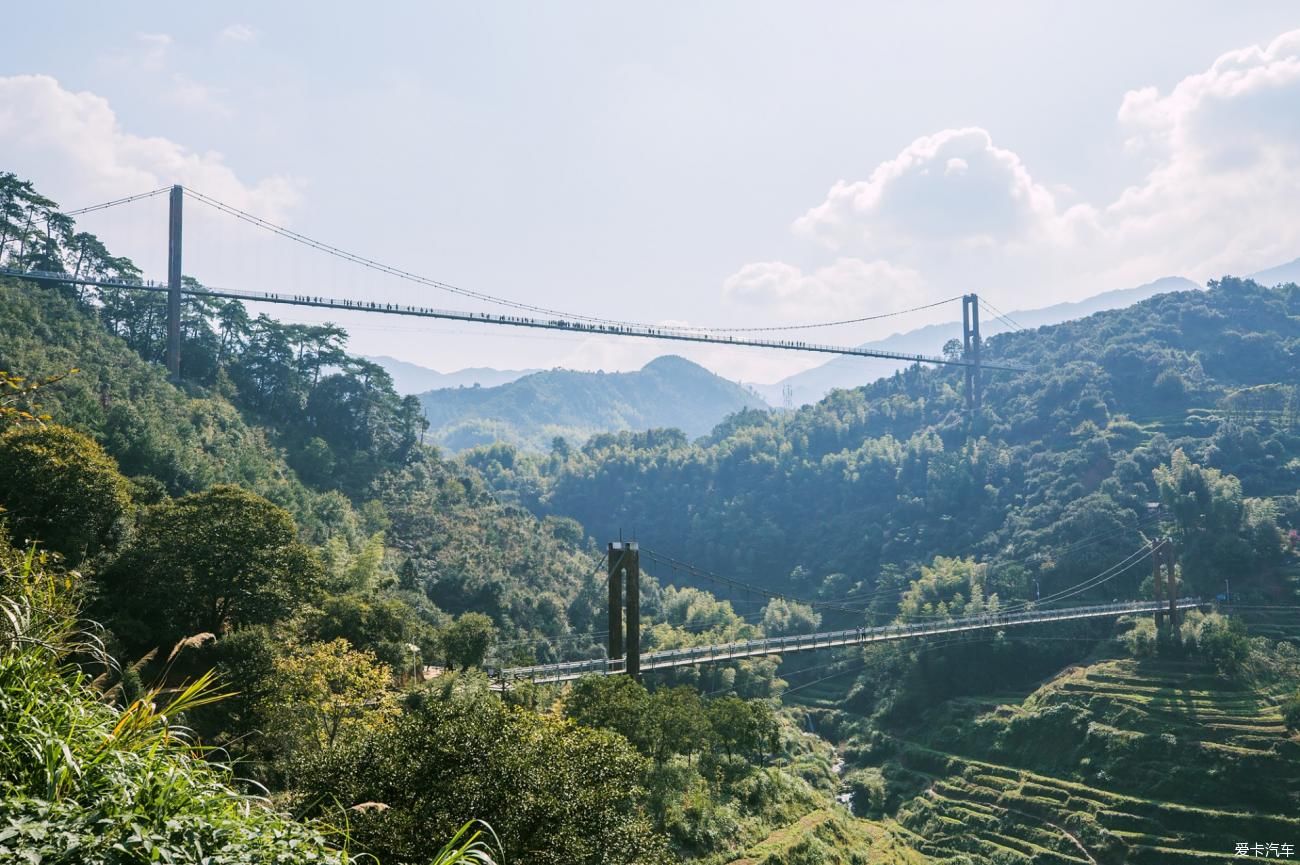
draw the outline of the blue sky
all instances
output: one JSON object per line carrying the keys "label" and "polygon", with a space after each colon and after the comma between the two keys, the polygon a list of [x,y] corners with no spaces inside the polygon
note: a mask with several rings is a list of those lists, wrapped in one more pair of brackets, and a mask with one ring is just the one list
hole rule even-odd
{"label": "blue sky", "polygon": [[[17,172],[69,207],[178,181],[327,241],[435,278],[544,305],[636,320],[755,324],[805,321],[887,311],[975,289],[1004,309],[1040,306],[1177,273],[1200,279],[1261,269],[1300,255],[1300,13],[1293,3],[811,3],[591,4],[248,4],[21,5],[6,12],[11,38],[0,61],[0,168]],[[346,319],[357,352],[396,356],[445,370],[465,366],[631,368],[668,349],[659,345]],[[357,273],[199,212],[189,205],[186,270],[207,283],[253,288],[312,285],[328,293],[464,306],[455,299]],[[133,212],[85,218],[83,225],[147,265],[163,254],[161,211],[150,201]],[[770,382],[819,359],[704,348],[690,355],[735,379]],[[824,336],[853,343],[888,334],[894,323]]]}

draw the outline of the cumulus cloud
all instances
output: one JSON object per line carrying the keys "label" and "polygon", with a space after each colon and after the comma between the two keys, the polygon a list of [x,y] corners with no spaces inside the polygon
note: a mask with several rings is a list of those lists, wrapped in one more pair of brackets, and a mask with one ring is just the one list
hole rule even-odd
{"label": "cumulus cloud", "polygon": [[[948,129],[916,139],[861,180],[836,182],[822,201],[793,222],[793,232],[840,257],[858,256],[880,266],[900,267],[918,277],[899,291],[928,283],[936,294],[973,290],[989,292],[1012,303],[1051,302],[1176,274],[1203,280],[1229,273],[1247,273],[1300,256],[1300,224],[1295,203],[1300,197],[1300,31],[1292,31],[1269,43],[1226,52],[1205,70],[1187,76],[1166,93],[1149,86],[1124,95],[1116,119],[1136,160],[1134,182],[1114,199],[1063,206],[1054,193],[1069,187],[1034,176],[1019,156],[981,127]],[[778,261],[747,265],[723,284],[724,295],[734,300],[765,298],[774,310],[787,308],[792,297],[827,298],[836,295],[819,270],[809,275]]]}
{"label": "cumulus cloud", "polygon": [[1037,239],[1057,211],[1052,192],[1036,182],[1015,152],[995,146],[989,132],[981,128],[950,129],[916,139],[895,158],[878,165],[867,180],[836,183],[825,200],[794,223],[796,233],[819,240],[834,249],[862,249],[887,254],[916,243],[917,239],[973,247]]}
{"label": "cumulus cloud", "polygon": [[1300,225],[1295,205],[1300,192],[1300,34],[1300,29],[1281,35],[1266,46],[1254,46],[1228,52],[1217,59],[1208,70],[1184,78],[1165,95],[1150,87],[1126,93],[1117,119],[1131,133],[1130,144],[1155,162],[1149,174],[1097,214],[1098,227],[1110,247],[1137,256],[1146,251],[1201,277],[1254,270],[1300,255]]}
{"label": "cumulus cloud", "polygon": [[285,220],[299,199],[299,186],[290,178],[275,176],[250,183],[240,178],[218,152],[197,152],[167,138],[138,136],[124,130],[107,100],[90,92],[73,92],[62,87],[56,79],[43,75],[0,76],[0,137],[6,157],[6,168],[34,181],[39,189],[69,205],[113,198],[175,183],[190,186],[230,204],[278,220]]}

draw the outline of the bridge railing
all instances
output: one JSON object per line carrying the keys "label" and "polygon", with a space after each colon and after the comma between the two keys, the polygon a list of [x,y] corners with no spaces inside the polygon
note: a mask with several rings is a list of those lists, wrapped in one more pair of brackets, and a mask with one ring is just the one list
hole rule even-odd
{"label": "bridge railing", "polygon": [[[641,654],[641,669],[646,670],[693,665],[706,662],[871,643],[958,632],[1036,623],[1160,611],[1168,605],[1153,600],[1081,606],[1055,610],[1028,608],[1007,613],[998,612],[926,622],[911,622],[780,637],[762,638],[711,645],[654,651]],[[553,682],[574,679],[590,673],[605,675],[624,672],[624,659],[595,658],[578,661],[511,668],[499,671],[497,675],[502,678]],[[1177,609],[1188,609],[1202,605],[1198,597],[1178,601]]]}
{"label": "bridge railing", "polygon": [[[912,363],[958,366],[972,365],[969,361],[911,353],[886,351],[797,340],[771,339],[709,331],[705,329],[689,330],[641,324],[562,318],[541,318],[492,312],[473,312],[377,301],[341,299],[311,294],[264,292],[207,286],[181,288],[181,294],[313,307],[429,317],[446,320],[581,332],[590,334],[634,337],[891,359]],[[166,283],[142,279],[117,279],[52,272],[0,268],[0,275],[57,283],[70,283],[161,292],[169,290]],[[1024,371],[1021,367],[987,358],[978,365],[987,370]]]}

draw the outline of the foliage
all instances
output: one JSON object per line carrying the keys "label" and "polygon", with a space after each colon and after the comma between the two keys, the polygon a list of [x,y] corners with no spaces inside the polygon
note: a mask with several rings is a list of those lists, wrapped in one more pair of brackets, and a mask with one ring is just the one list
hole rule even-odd
{"label": "foliage", "polygon": [[88,677],[69,662],[71,655],[95,651],[94,638],[75,630],[75,577],[49,570],[34,550],[24,555],[4,547],[0,552],[4,590],[0,620],[0,763],[0,860],[61,863],[158,862],[227,865],[272,861],[345,862],[346,855],[332,850],[321,833],[270,810],[264,802],[237,792],[228,768],[199,754],[173,719],[215,698],[211,678],[200,678],[166,698],[155,689],[121,710],[101,701]]}
{"label": "foliage", "polygon": [[764,635],[770,637],[812,633],[817,630],[821,622],[821,616],[809,605],[781,598],[774,598],[764,607],[761,624]]}
{"label": "foliage", "polygon": [[[40,390],[61,380],[64,376],[52,376],[44,380],[30,381],[23,377],[0,369],[0,431],[13,424],[40,423],[50,420],[50,415],[41,413],[41,405],[35,401]],[[69,374],[75,373],[79,370],[73,369]]]}
{"label": "foliage", "polygon": [[1300,732],[1300,693],[1297,693],[1286,701],[1283,707],[1283,719],[1287,730],[1291,732]]}
{"label": "foliage", "polygon": [[127,633],[140,644],[157,644],[200,633],[220,635],[250,625],[279,621],[312,596],[321,580],[321,566],[315,553],[299,541],[291,515],[257,495],[234,486],[220,485],[148,508],[141,513],[132,540],[102,576],[107,589],[105,602],[120,621],[135,620],[138,625]]}
{"label": "foliage", "polygon": [[63,554],[69,563],[76,564],[108,544],[119,520],[130,506],[129,487],[113,460],[95,441],[76,431],[62,426],[15,425],[0,433],[0,501],[13,532],[20,542],[38,542]]}
{"label": "foliage", "polygon": [[276,752],[290,759],[305,751],[325,750],[341,747],[382,726],[396,714],[397,707],[391,687],[391,672],[370,653],[355,651],[345,639],[339,638],[326,643],[315,643],[297,647],[274,661],[274,689],[262,697],[261,716],[267,719],[266,736],[276,744]]}
{"label": "foliage", "polygon": [[346,806],[377,802],[382,806],[358,810],[351,824],[355,844],[387,861],[421,861],[436,851],[434,838],[451,836],[469,815],[479,815],[493,826],[502,842],[506,861],[537,863],[645,863],[666,861],[662,839],[653,832],[641,806],[642,758],[622,739],[608,732],[587,729],[524,709],[507,707],[488,694],[429,695],[389,727],[373,732],[354,745],[319,754],[305,765],[301,789],[313,791],[312,801],[336,800]]}
{"label": "foliage", "polygon": [[1276,523],[1275,511],[1265,502],[1243,498],[1241,484],[1237,477],[1193,463],[1180,447],[1173,452],[1170,465],[1157,467],[1154,473],[1162,501],[1169,510],[1177,528],[1182,575],[1194,593],[1207,593],[1216,590],[1225,575],[1275,564],[1282,556],[1282,539]]}
{"label": "foliage", "polygon": [[[1300,478],[1285,466],[1300,455],[1300,436],[1285,410],[1216,412],[1216,401],[1242,389],[1272,384],[1287,388],[1300,377],[1300,290],[1226,279],[1203,292],[1168,293],[1123,309],[1032,331],[997,335],[984,343],[986,355],[1027,366],[1024,373],[988,375],[983,413],[971,420],[962,406],[960,370],[913,368],[855,390],[834,392],[819,403],[779,417],[757,412],[738,412],[696,443],[658,432],[596,436],[580,448],[519,461],[492,476],[542,511],[574,517],[599,536],[626,525],[692,564],[790,594],[829,600],[847,596],[887,597],[940,556],[988,565],[984,591],[1006,603],[1046,595],[1089,579],[1137,548],[1154,526],[1147,504],[1161,499],[1155,468],[1169,465],[1180,448],[1192,463],[1240,480],[1239,492],[1220,485],[1220,493],[1236,499],[1240,520],[1202,556],[1192,538],[1184,563],[1190,587],[1204,590],[1229,569],[1240,575],[1276,565],[1268,505],[1251,499],[1295,494]],[[1139,581],[1131,571],[1078,595],[1082,601],[1134,595]],[[898,605],[881,603],[877,614],[892,618]],[[1274,497],[1279,524],[1293,518]],[[887,584],[890,573],[902,576],[901,586]]]}
{"label": "foliage", "polygon": [[463,670],[481,665],[495,637],[496,630],[491,620],[483,614],[470,612],[461,615],[442,632],[441,640],[448,667],[454,669],[457,665]]}

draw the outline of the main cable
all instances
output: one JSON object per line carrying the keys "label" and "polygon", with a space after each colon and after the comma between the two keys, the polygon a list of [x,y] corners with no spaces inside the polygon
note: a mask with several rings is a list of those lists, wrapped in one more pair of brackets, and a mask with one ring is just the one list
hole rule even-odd
{"label": "main cable", "polygon": [[158,189],[101,203],[63,212],[65,216],[72,217],[129,203],[153,197],[168,191],[171,187],[163,187]]}
{"label": "main cable", "polygon": [[186,187],[185,194],[212,208],[299,244],[384,274],[472,299],[522,310],[592,323],[678,331],[723,333],[730,332],[760,332],[811,329],[845,325],[887,318],[936,307],[957,300],[959,296],[899,311],[849,319],[794,325],[751,327],[712,327],[652,324],[593,316],[525,303],[469,289],[416,274],[317,240],[227,204]]}

